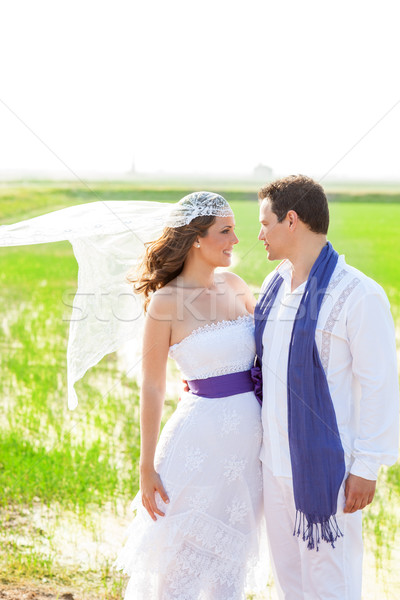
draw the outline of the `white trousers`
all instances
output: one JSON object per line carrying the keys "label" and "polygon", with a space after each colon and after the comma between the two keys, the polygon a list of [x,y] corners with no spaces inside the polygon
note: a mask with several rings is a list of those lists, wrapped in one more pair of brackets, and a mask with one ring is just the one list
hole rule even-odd
{"label": "white trousers", "polygon": [[335,548],[325,542],[319,544],[319,551],[307,549],[307,544],[299,537],[293,535],[295,516],[295,508],[291,478],[274,476],[267,463],[263,463],[264,493],[264,508],[272,567],[279,598],[287,600],[361,600],[362,564],[363,545],[362,538],[362,516],[361,511],[349,514],[343,514],[344,500],[344,485],[340,491],[338,501],[337,521],[343,536],[336,541]]}

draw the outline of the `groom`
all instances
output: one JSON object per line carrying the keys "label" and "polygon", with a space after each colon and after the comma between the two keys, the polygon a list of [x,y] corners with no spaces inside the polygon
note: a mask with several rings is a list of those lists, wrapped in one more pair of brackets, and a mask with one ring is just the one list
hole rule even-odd
{"label": "groom", "polygon": [[378,284],[345,262],[344,256],[339,256],[327,240],[329,213],[327,200],[323,188],[309,177],[291,176],[267,185],[259,191],[261,228],[259,238],[264,244],[269,259],[282,261],[266,279],[255,311],[257,356],[263,379],[263,402],[262,415],[264,434],[261,455],[263,466],[265,516],[275,579],[280,598],[289,600],[318,599],[357,600],[361,599],[362,557],[362,533],[361,510],[371,502],[374,496],[379,465],[395,463],[398,447],[398,382],[394,328],[386,295]]}

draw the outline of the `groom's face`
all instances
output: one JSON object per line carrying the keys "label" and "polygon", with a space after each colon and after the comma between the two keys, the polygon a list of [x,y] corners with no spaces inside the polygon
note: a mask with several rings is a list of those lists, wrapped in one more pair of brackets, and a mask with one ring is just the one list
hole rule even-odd
{"label": "groom's face", "polygon": [[272,211],[270,203],[268,199],[264,199],[261,204],[259,218],[261,227],[258,239],[264,243],[264,246],[268,254],[268,259],[272,261],[277,260],[281,260],[287,257],[286,255],[287,245],[289,241],[287,231],[286,220],[279,222],[276,214]]}

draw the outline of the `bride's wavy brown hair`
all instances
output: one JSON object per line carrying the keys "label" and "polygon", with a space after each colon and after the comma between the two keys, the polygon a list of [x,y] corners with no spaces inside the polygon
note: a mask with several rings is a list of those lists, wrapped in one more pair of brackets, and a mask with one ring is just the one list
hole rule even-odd
{"label": "bride's wavy brown hair", "polygon": [[144,293],[144,309],[146,313],[152,292],[161,288],[180,274],[187,256],[197,237],[206,237],[209,227],[215,222],[215,216],[200,216],[195,218],[187,225],[179,227],[166,227],[161,235],[157,240],[147,243],[144,257],[138,269],[128,274],[127,281],[133,284],[134,293]]}

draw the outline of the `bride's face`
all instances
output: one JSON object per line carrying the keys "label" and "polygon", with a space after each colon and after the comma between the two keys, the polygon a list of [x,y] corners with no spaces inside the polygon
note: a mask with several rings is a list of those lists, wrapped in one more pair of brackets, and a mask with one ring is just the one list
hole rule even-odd
{"label": "bride's face", "polygon": [[221,266],[228,267],[231,263],[233,247],[239,241],[234,231],[235,227],[235,222],[233,217],[216,217],[215,221],[209,228],[205,237],[198,237],[199,249],[196,241],[194,245],[196,251],[200,253],[201,257],[207,262],[214,267]]}

